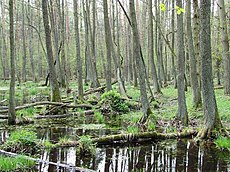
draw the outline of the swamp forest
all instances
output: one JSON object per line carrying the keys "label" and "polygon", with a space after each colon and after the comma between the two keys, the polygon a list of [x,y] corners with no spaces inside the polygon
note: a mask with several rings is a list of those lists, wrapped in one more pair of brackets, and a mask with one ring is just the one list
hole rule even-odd
{"label": "swamp forest", "polygon": [[229,49],[230,33],[230,0],[225,0],[0,0],[0,172],[140,172],[230,172],[230,53]]}

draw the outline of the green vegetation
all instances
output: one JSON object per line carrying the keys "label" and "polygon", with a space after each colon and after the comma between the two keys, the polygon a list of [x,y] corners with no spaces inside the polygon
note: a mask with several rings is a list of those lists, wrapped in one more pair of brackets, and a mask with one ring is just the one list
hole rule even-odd
{"label": "green vegetation", "polygon": [[78,137],[80,138],[79,141],[79,145],[78,149],[79,147],[79,152],[82,154],[86,154],[95,155],[96,151],[96,144],[93,143],[91,137],[89,135],[86,135]]}
{"label": "green vegetation", "polygon": [[22,172],[31,171],[30,167],[31,168],[33,167],[37,164],[34,161],[26,159],[25,157],[21,156],[12,157],[8,157],[0,155],[0,171],[5,172],[20,171]]}
{"label": "green vegetation", "polygon": [[230,138],[224,137],[218,137],[215,141],[216,146],[221,149],[228,149],[230,152]]}
{"label": "green vegetation", "polygon": [[101,104],[105,104],[110,106],[113,111],[120,113],[126,113],[130,110],[128,104],[129,103],[126,103],[124,99],[122,99],[121,95],[116,91],[114,90],[110,90],[112,91],[106,92],[105,93],[101,95]]}
{"label": "green vegetation", "polygon": [[39,141],[35,132],[22,129],[22,130],[13,131],[10,136],[2,146],[1,144],[1,148],[7,151],[12,152],[27,154],[32,154],[32,155],[38,152],[39,150]]}
{"label": "green vegetation", "polygon": [[139,128],[136,126],[128,126],[127,128],[127,132],[133,134],[135,134],[139,132]]}
{"label": "green vegetation", "polygon": [[24,118],[28,117],[29,118],[33,118],[36,111],[36,109],[32,107],[28,108],[20,110],[19,110],[16,112],[17,118]]}
{"label": "green vegetation", "polygon": [[94,114],[95,119],[96,119],[99,124],[103,124],[105,121],[104,117],[101,112],[97,111],[95,111]]}

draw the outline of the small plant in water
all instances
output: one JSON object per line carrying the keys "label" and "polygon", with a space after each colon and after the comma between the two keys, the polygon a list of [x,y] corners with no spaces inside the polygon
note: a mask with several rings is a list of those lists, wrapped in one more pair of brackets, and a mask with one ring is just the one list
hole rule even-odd
{"label": "small plant in water", "polygon": [[30,167],[31,168],[34,167],[36,164],[37,163],[31,160],[29,160],[22,156],[10,157],[8,157],[0,155],[0,171],[8,172],[17,171],[31,171]]}
{"label": "small plant in water", "polygon": [[79,150],[81,154],[86,154],[95,155],[96,151],[96,146],[92,141],[91,137],[88,135],[84,135],[86,136],[80,136],[79,139],[80,137],[79,142]]}
{"label": "small plant in water", "polygon": [[95,111],[94,116],[97,121],[99,124],[103,124],[105,121],[104,117],[101,112],[97,111]]}
{"label": "small plant in water", "polygon": [[139,131],[138,127],[134,126],[128,126],[127,128],[127,132],[130,133],[135,134],[139,132]]}
{"label": "small plant in water", "polygon": [[20,130],[12,132],[10,136],[3,145],[0,146],[3,149],[12,152],[16,152],[25,153],[34,154],[39,150],[38,145],[39,147],[39,141],[35,132],[26,130]]}
{"label": "small plant in water", "polygon": [[156,127],[155,123],[153,122],[149,122],[147,126],[148,131],[154,131]]}
{"label": "small plant in water", "polygon": [[228,149],[230,152],[230,138],[224,137],[218,137],[215,141],[216,146],[221,149]]}

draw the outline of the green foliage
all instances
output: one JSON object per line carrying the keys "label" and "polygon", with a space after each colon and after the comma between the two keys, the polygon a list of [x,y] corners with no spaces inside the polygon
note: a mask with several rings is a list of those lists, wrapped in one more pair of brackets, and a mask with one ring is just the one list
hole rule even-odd
{"label": "green foliage", "polygon": [[69,137],[65,136],[60,138],[59,139],[58,144],[63,145],[64,145],[69,142],[72,141]]}
{"label": "green foliage", "polygon": [[224,137],[218,137],[215,141],[216,146],[221,149],[228,149],[230,152],[230,138]]}
{"label": "green foliage", "polygon": [[26,153],[33,154],[37,152],[38,151],[39,141],[35,132],[22,129],[17,131],[12,132],[10,136],[2,146],[1,144],[1,148],[8,151],[15,152]]}
{"label": "green foliage", "polygon": [[79,150],[81,154],[87,154],[94,155],[96,152],[96,144],[93,143],[91,137],[89,135],[86,135],[78,137],[80,138],[79,141]]}
{"label": "green foliage", "polygon": [[55,145],[48,140],[45,140],[43,144],[46,149],[52,149],[54,146]]}
{"label": "green foliage", "polygon": [[103,124],[105,121],[104,117],[101,112],[97,111],[95,111],[94,116],[97,121],[99,124]]}
{"label": "green foliage", "polygon": [[35,109],[36,108],[31,107],[30,108],[22,109],[23,110],[18,110],[16,113],[17,117],[31,117],[29,118],[34,117]]}
{"label": "green foliage", "polygon": [[3,156],[0,155],[0,171],[5,172],[19,171],[31,171],[27,168],[30,168],[36,165],[36,162],[35,162],[31,160],[29,160],[22,156],[11,157],[7,157]]}
{"label": "green foliage", "polygon": [[154,131],[156,128],[156,124],[153,122],[149,122],[147,126],[148,131]]}
{"label": "green foliage", "polygon": [[128,126],[127,128],[127,132],[130,133],[135,134],[139,132],[139,128],[136,126]]}
{"label": "green foliage", "polygon": [[185,9],[183,8],[178,7],[180,6],[176,6],[177,14],[180,15],[181,13],[185,13]]}
{"label": "green foliage", "polygon": [[138,122],[142,115],[142,112],[140,111],[136,111],[138,112],[131,112],[127,114],[122,115],[122,117],[121,117],[123,122],[127,123],[131,123],[134,124]]}
{"label": "green foliage", "polygon": [[166,11],[166,7],[165,4],[161,3],[160,3],[159,7],[160,5],[160,10],[164,12]]}
{"label": "green foliage", "polygon": [[120,94],[116,91],[114,90],[110,90],[112,91],[106,92],[105,93],[101,95],[101,102],[110,105],[110,107],[111,107],[113,111],[127,113],[129,110],[128,103],[127,103],[122,99]]}

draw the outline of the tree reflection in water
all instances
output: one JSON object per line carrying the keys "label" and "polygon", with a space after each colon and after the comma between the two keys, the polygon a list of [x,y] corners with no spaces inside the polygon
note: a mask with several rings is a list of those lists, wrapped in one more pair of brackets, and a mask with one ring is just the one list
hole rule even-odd
{"label": "tree reflection in water", "polygon": [[[116,147],[107,147],[97,148],[96,155],[95,157],[83,157],[79,158],[76,152],[76,149],[71,148],[67,149],[61,148],[57,150],[59,153],[52,152],[50,156],[63,156],[61,157],[55,158],[64,162],[69,162],[73,161],[73,157],[74,155],[76,160],[75,165],[77,166],[81,166],[96,170],[102,172],[137,172],[141,171],[148,172],[186,172],[213,172],[217,171],[226,172],[230,171],[229,161],[225,160],[221,157],[221,153],[216,150],[209,148],[201,148],[197,147],[194,143],[190,141],[183,140],[173,141],[168,141],[153,143],[147,145],[129,146],[125,147],[120,145]],[[69,170],[68,169],[59,169],[64,172]],[[229,156],[229,153],[224,157]]]}

